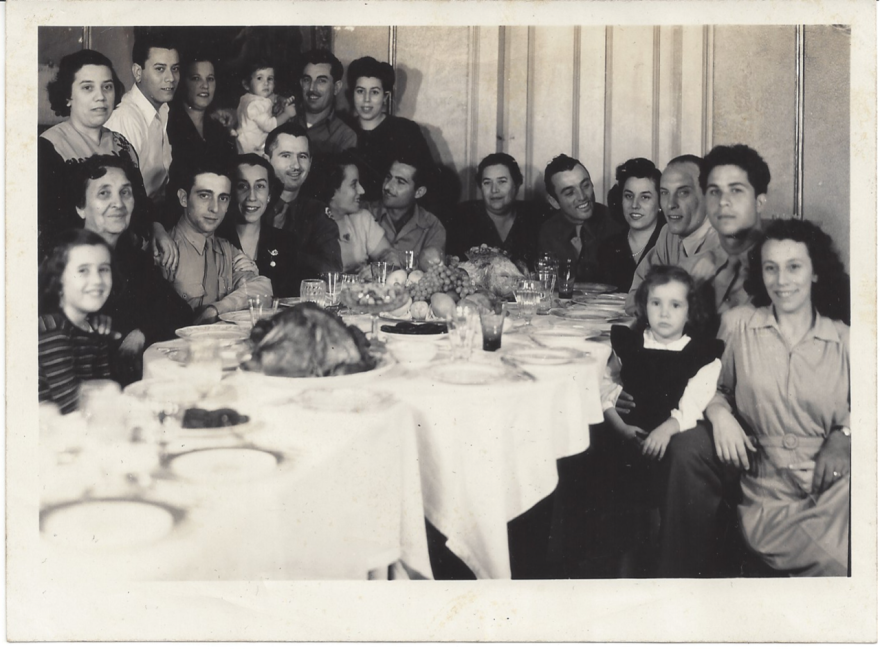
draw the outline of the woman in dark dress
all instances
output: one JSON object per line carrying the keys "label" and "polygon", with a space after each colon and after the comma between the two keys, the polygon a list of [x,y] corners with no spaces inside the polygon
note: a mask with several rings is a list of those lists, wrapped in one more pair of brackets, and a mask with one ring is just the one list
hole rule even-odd
{"label": "woman in dark dress", "polygon": [[167,131],[172,150],[173,161],[169,171],[168,198],[165,203],[175,212],[167,216],[169,226],[176,220],[179,204],[176,198],[176,182],[183,170],[190,168],[195,161],[207,159],[230,163],[236,152],[234,143],[226,127],[212,117],[209,110],[214,100],[217,85],[213,61],[203,55],[193,54],[184,62],[181,71],[181,85],[169,107]]}
{"label": "woman in dark dress", "polygon": [[298,296],[300,283],[307,273],[298,264],[293,233],[271,226],[271,215],[267,215],[267,208],[280,193],[281,187],[269,162],[257,154],[249,153],[236,156],[233,183],[234,204],[218,233],[242,251],[256,263],[261,275],[271,280],[274,295],[280,297]]}
{"label": "woman in dark dress", "polygon": [[506,153],[494,153],[484,158],[478,166],[476,176],[483,200],[464,202],[447,227],[447,253],[464,258],[469,248],[483,244],[506,251],[512,260],[524,262],[529,268],[533,268],[538,252],[538,235],[548,209],[533,202],[515,200],[523,181],[523,176],[515,159]]}
{"label": "woman in dark dress", "polygon": [[100,312],[111,317],[114,328],[122,336],[118,346],[114,349],[112,366],[114,378],[124,385],[141,378],[141,361],[144,348],[152,343],[175,338],[175,329],[192,324],[194,315],[190,307],[164,278],[160,270],[131,234],[129,227],[136,204],[129,162],[115,156],[101,155],[92,157],[75,168],[71,185],[76,213],[82,221],[84,228],[99,235],[112,250],[115,275],[113,290]]}
{"label": "woman in dark dress", "polygon": [[659,189],[661,173],[650,160],[642,158],[634,158],[617,167],[616,174],[617,185],[620,189],[621,208],[629,229],[610,238],[600,246],[598,256],[600,281],[613,285],[618,292],[628,292],[637,266],[654,246],[665,221],[660,208]]}
{"label": "woman in dark dress", "polygon": [[357,152],[361,162],[361,183],[365,191],[364,201],[375,201],[381,198],[383,183],[391,165],[402,151],[407,151],[409,155],[426,162],[431,160],[429,148],[418,124],[408,119],[391,115],[386,112],[386,104],[390,105],[391,92],[395,83],[395,72],[391,65],[369,57],[363,57],[352,62],[347,69],[348,94],[357,119],[356,130],[358,138]]}

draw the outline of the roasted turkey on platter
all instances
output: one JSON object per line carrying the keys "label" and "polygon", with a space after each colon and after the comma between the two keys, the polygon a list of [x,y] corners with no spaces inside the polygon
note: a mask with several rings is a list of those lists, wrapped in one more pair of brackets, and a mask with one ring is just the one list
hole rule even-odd
{"label": "roasted turkey on platter", "polygon": [[252,330],[250,340],[253,347],[252,358],[243,364],[245,369],[273,376],[302,377],[320,377],[353,374],[370,370],[376,367],[377,360],[369,353],[369,343],[361,330],[355,327],[345,325],[341,319],[312,303],[303,303],[283,309],[270,319],[258,322]]}

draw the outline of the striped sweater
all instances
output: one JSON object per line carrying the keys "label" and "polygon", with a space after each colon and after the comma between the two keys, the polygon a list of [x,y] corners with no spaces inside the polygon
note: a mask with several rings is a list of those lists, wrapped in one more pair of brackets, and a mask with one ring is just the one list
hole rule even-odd
{"label": "striped sweater", "polygon": [[65,315],[59,313],[39,316],[39,400],[57,403],[64,415],[77,409],[80,383],[88,380],[110,378],[109,358],[110,354],[110,343],[108,337],[84,331],[73,325]]}

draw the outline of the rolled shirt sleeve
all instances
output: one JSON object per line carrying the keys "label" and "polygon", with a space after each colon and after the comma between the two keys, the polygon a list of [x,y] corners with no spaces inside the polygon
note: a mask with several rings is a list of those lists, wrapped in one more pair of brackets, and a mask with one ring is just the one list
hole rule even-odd
{"label": "rolled shirt sleeve", "polygon": [[704,411],[716,394],[718,381],[722,368],[721,360],[716,359],[699,370],[695,376],[690,379],[676,409],[671,412],[671,417],[678,422],[680,431],[688,430],[695,427],[697,423],[702,417]]}
{"label": "rolled shirt sleeve", "polygon": [[603,374],[600,385],[600,395],[603,412],[616,407],[616,403],[623,389],[620,379],[620,372],[621,366],[620,361],[616,354],[612,352]]}
{"label": "rolled shirt sleeve", "polygon": [[273,295],[273,290],[271,282],[268,278],[261,276],[255,263],[240,250],[233,248],[234,252],[233,259],[233,291],[213,304],[220,314],[247,308],[249,295]]}

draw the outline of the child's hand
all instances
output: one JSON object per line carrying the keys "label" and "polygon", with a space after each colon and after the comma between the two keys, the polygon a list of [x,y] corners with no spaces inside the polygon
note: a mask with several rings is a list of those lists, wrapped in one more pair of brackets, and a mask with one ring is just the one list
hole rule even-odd
{"label": "child's hand", "polygon": [[111,317],[105,314],[99,314],[95,313],[88,316],[88,321],[94,331],[99,335],[109,337],[113,340],[117,340],[121,338],[121,333],[112,330],[112,321]]}
{"label": "child's hand", "polygon": [[641,445],[648,433],[638,426],[630,425],[625,424],[619,431],[623,436],[626,439]]}
{"label": "child's hand", "polygon": [[293,96],[291,97],[284,103],[282,113],[288,116],[288,119],[292,119],[297,114]]}
{"label": "child's hand", "polygon": [[644,441],[642,445],[642,453],[646,456],[659,461],[663,458],[667,447],[672,436],[678,432],[678,422],[671,418],[653,430]]}

